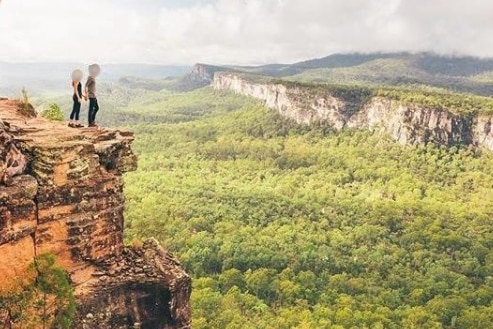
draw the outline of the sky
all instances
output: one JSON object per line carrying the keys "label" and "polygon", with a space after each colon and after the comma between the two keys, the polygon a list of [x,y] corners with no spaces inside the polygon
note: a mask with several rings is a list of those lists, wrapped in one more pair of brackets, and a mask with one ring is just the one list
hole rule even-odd
{"label": "sky", "polygon": [[391,51],[432,51],[443,54],[454,54],[493,57],[493,1],[485,0],[82,0],[0,0],[0,61],[132,63],[145,63],[175,65],[190,65],[198,62],[214,64],[245,64],[290,63],[306,59],[323,57],[333,53]]}

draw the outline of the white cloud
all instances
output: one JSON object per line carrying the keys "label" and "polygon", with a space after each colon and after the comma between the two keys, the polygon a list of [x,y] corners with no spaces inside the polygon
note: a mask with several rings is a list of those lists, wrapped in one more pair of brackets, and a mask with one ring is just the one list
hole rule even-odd
{"label": "white cloud", "polygon": [[493,3],[482,0],[243,0],[194,1],[186,6],[170,5],[171,0],[92,0],[78,1],[56,0],[4,0],[0,6],[0,60],[17,61],[140,62],[174,64],[191,64],[195,62],[247,64],[251,63],[288,62],[327,55],[334,52],[369,51],[432,50],[444,53],[459,53],[493,57],[493,44],[489,43],[493,30],[493,21],[490,17],[493,10]]}

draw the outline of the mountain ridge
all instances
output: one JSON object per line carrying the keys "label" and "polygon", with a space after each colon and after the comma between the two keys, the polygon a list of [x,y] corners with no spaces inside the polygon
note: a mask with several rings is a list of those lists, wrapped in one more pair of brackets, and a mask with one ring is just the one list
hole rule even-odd
{"label": "mountain ridge", "polygon": [[[355,85],[370,85],[424,87],[432,87],[462,93],[471,93],[486,96],[493,96],[493,58],[481,58],[469,56],[445,56],[432,53],[402,53],[375,53],[365,54],[361,53],[335,54],[320,58],[308,60],[291,64],[276,64],[256,66],[213,66],[214,70],[210,72],[209,76],[218,71],[242,72],[257,75],[274,77],[286,80],[322,83],[339,83]],[[184,79],[193,80],[197,71],[206,70],[211,66],[204,64],[196,64],[192,70]],[[200,83],[193,87],[202,87],[210,83],[212,79],[202,79]]]}

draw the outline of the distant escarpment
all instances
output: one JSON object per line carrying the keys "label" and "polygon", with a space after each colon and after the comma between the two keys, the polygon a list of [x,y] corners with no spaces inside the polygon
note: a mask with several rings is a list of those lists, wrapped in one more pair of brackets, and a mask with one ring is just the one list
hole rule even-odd
{"label": "distant escarpment", "polygon": [[217,72],[227,71],[230,70],[224,67],[203,64],[195,64],[190,72],[182,78],[178,80],[175,84],[171,86],[171,90],[182,92],[189,91],[207,86],[213,81],[214,75]]}
{"label": "distant escarpment", "polygon": [[[38,255],[49,253],[56,256],[57,263],[67,271],[73,284],[78,305],[74,328],[93,329],[155,328],[189,328],[191,319],[189,299],[191,291],[191,279],[182,269],[179,262],[163,250],[155,240],[148,241],[137,247],[126,247],[123,242],[124,212],[123,173],[136,169],[137,160],[130,147],[133,137],[131,133],[117,130],[101,129],[71,129],[63,124],[39,118],[27,116],[22,105],[18,101],[0,100],[0,275],[0,292],[9,291],[19,279],[24,277],[28,267]],[[0,328],[7,321],[0,316]]]}
{"label": "distant escarpment", "polygon": [[[474,145],[493,150],[493,143],[491,99],[457,95],[441,95],[444,104],[432,99],[430,95],[414,95],[408,99],[400,93],[391,90],[377,91],[365,88],[323,85],[310,85],[281,81],[229,72],[217,72],[212,83],[213,88],[220,90],[229,90],[239,94],[251,96],[265,102],[266,106],[279,112],[282,116],[292,119],[300,124],[329,126],[338,131],[347,128],[378,130],[385,132],[401,144],[424,144],[431,143],[448,146],[461,145]],[[460,108],[463,101],[464,109]]]}

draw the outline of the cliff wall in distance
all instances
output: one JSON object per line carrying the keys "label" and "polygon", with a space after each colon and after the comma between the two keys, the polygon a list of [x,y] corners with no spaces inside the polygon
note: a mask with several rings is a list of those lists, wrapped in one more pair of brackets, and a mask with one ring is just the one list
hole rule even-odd
{"label": "cliff wall in distance", "polygon": [[479,108],[461,112],[456,109],[439,106],[431,106],[417,102],[404,101],[390,97],[376,95],[365,89],[350,88],[325,85],[311,85],[280,81],[262,77],[257,77],[231,72],[216,72],[212,84],[213,88],[220,90],[229,90],[239,94],[251,96],[265,102],[266,106],[279,112],[282,116],[292,119],[300,124],[329,126],[338,131],[345,128],[351,128],[377,130],[388,133],[393,139],[402,144],[422,144],[431,143],[448,146],[459,145],[473,145],[486,148],[493,151],[493,133],[491,129],[493,114]]}

